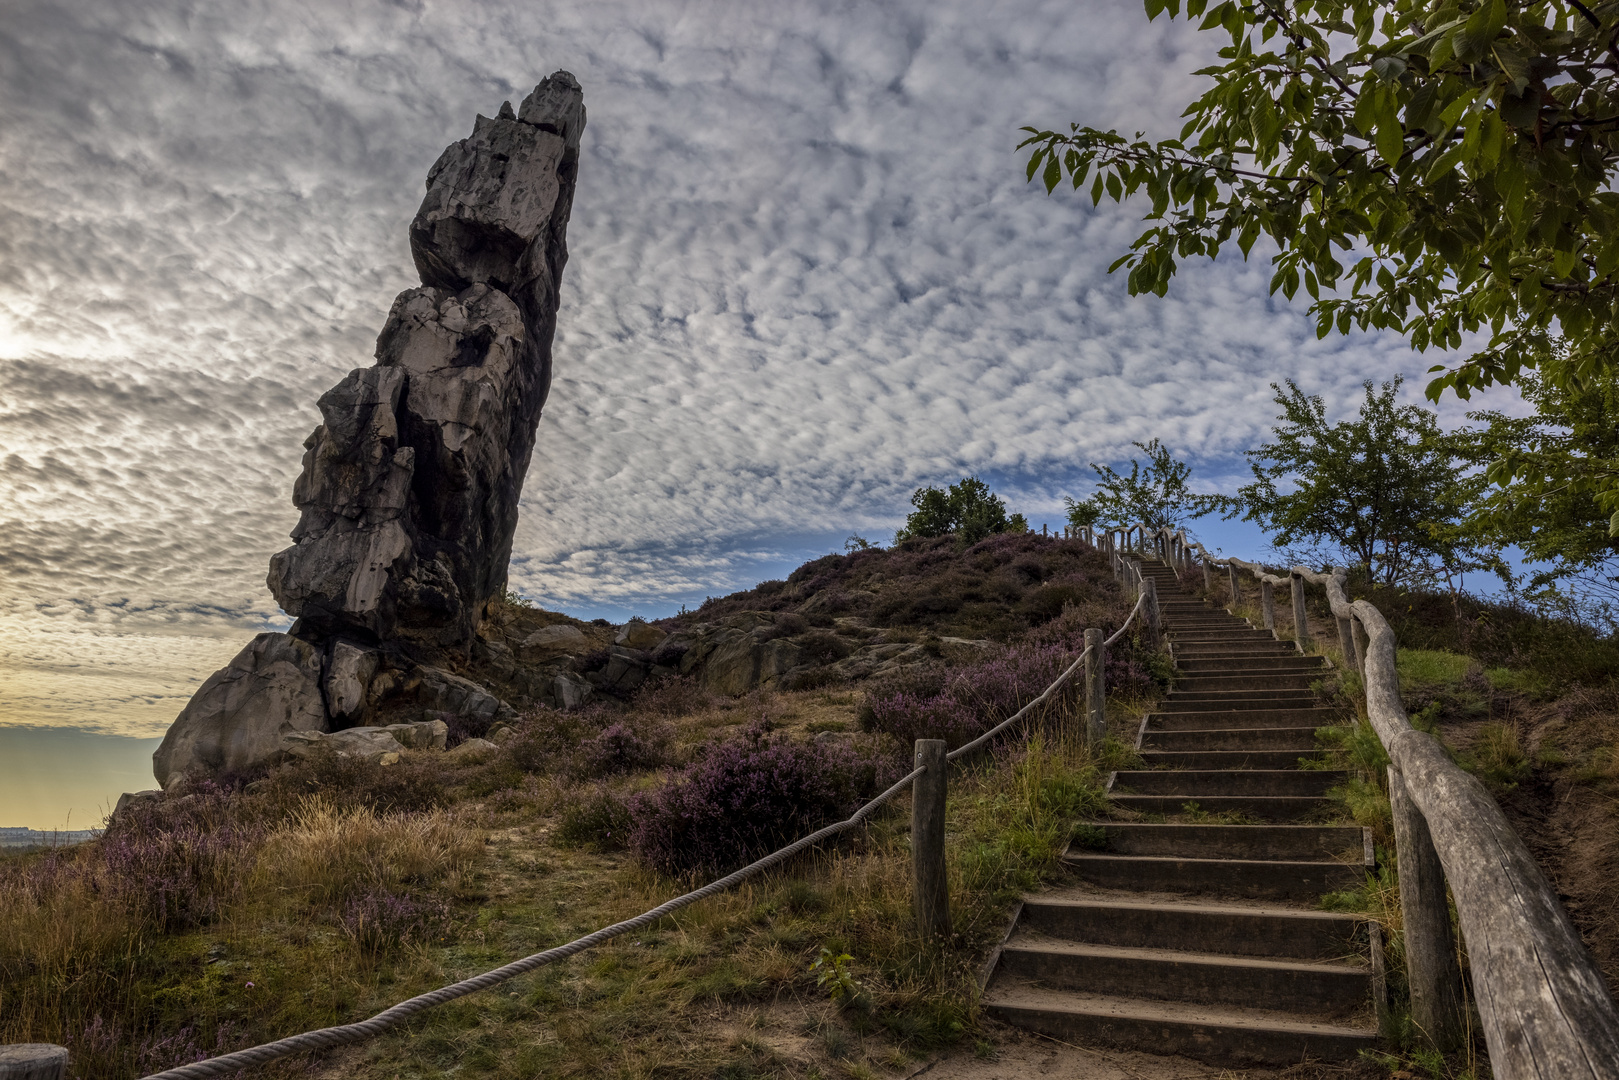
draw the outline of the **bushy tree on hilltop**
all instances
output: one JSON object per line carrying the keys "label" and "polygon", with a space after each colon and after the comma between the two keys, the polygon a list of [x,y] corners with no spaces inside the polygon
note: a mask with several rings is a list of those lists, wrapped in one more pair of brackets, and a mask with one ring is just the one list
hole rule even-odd
{"label": "bushy tree on hilltop", "polygon": [[1305,395],[1295,382],[1272,386],[1282,411],[1271,441],[1247,453],[1254,480],[1224,502],[1229,517],[1241,514],[1272,534],[1274,544],[1313,561],[1330,552],[1333,561],[1364,567],[1371,580],[1387,586],[1445,582],[1453,589],[1462,572],[1486,567],[1505,574],[1497,549],[1462,526],[1483,479],[1460,467],[1431,410],[1396,403],[1402,380],[1398,378],[1376,387],[1364,382],[1365,397],[1357,417],[1329,424],[1322,397]]}
{"label": "bushy tree on hilltop", "polygon": [[984,482],[973,476],[969,476],[943,490],[930,486],[917,489],[910,498],[915,510],[908,516],[905,526],[896,533],[895,544],[911,538],[935,537],[955,533],[965,544],[973,544],[992,534],[1007,532],[1025,532],[1028,526],[1023,514],[1007,514],[1004,501],[992,493]]}
{"label": "bushy tree on hilltop", "polygon": [[1142,523],[1151,528],[1176,527],[1186,519],[1207,515],[1222,505],[1217,497],[1192,493],[1189,486],[1191,466],[1175,459],[1167,447],[1156,438],[1147,443],[1132,443],[1147,454],[1146,467],[1132,457],[1128,476],[1121,474],[1108,465],[1089,464],[1098,477],[1097,489],[1088,498],[1077,500],[1068,497],[1064,499],[1070,524],[1076,527],[1101,526],[1127,527]]}
{"label": "bushy tree on hilltop", "polygon": [[[1390,0],[1379,4],[1332,0],[1144,0],[1147,16],[1184,14],[1230,37],[1219,63],[1199,71],[1214,84],[1187,108],[1179,137],[1155,142],[1076,124],[1066,133],[1028,128],[1029,172],[1051,191],[1066,177],[1098,202],[1143,193],[1151,202],[1148,228],[1112,267],[1128,267],[1129,291],[1163,296],[1181,258],[1212,257],[1234,240],[1245,257],[1263,234],[1276,244],[1271,292],[1307,291],[1320,336],[1357,327],[1397,330],[1417,348],[1461,349],[1465,333],[1487,332],[1488,344],[1429,383],[1429,398],[1507,382],[1535,392],[1524,373],[1537,370],[1543,385],[1576,397],[1619,376],[1619,3],[1610,0]],[[1488,476],[1504,488],[1575,485],[1606,518],[1609,535],[1619,535],[1619,459],[1573,439],[1539,439],[1532,454],[1501,453]],[[1517,502],[1526,522],[1535,518],[1534,502]]]}

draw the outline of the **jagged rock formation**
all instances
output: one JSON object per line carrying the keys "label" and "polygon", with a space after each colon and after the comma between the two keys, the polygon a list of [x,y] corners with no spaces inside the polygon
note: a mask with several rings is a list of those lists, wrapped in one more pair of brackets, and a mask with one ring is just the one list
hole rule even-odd
{"label": "jagged rock formation", "polygon": [[154,771],[165,788],[178,776],[215,776],[252,767],[281,752],[283,734],[363,725],[378,720],[390,701],[490,722],[512,710],[480,686],[444,668],[469,656],[488,605],[503,596],[519,499],[551,377],[551,350],[585,113],[581,89],[571,73],[557,72],[543,81],[515,112],[507,102],[495,119],[478,116],[471,136],[448,147],[428,173],[427,193],[410,227],[410,244],[423,286],[399,294],[378,340],[374,366],[355,370],[318,400],[323,423],[311,434],[293,498],[302,513],[289,547],[272,557],[267,584],[283,609],[298,619],[288,634],[263,634],[197,691],[154,756]]}

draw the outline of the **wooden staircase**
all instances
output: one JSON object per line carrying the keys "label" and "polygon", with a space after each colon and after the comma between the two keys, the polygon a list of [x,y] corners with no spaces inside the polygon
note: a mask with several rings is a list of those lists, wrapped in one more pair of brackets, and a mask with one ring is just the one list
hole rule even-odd
{"label": "wooden staircase", "polygon": [[1344,773],[1298,768],[1298,759],[1315,751],[1314,730],[1340,720],[1338,712],[1317,707],[1309,683],[1322,677],[1325,661],[1184,593],[1169,566],[1149,565],[1179,676],[1167,699],[1142,720],[1137,746],[1147,768],[1116,773],[1110,786],[1115,806],[1139,812],[1143,820],[1098,823],[1063,859],[1083,885],[1026,899],[986,981],[984,1004],[991,1016],[1062,1040],[1104,1043],[1234,1065],[1349,1059],[1377,1043],[1365,928],[1356,917],[1312,910],[1321,893],[1360,885],[1372,863],[1369,835],[1359,827],[1315,823],[1331,818],[1326,790],[1344,781]]}

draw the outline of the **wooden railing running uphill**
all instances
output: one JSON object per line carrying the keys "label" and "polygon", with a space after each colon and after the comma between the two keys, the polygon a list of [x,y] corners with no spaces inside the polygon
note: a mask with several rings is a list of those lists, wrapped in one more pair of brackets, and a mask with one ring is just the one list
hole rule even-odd
{"label": "wooden railing running uphill", "polygon": [[1185,577],[1200,566],[1205,587],[1212,590],[1214,570],[1225,569],[1234,605],[1242,600],[1239,570],[1257,578],[1265,627],[1275,630],[1274,588],[1286,585],[1290,589],[1296,640],[1301,652],[1312,647],[1303,593],[1306,583],[1325,587],[1345,662],[1361,674],[1367,719],[1390,758],[1388,780],[1393,819],[1413,1023],[1440,1050],[1457,1049],[1467,1035],[1466,1005],[1446,891],[1448,882],[1471,969],[1472,985],[1492,1070],[1498,1080],[1619,1079],[1619,1018],[1601,972],[1529,851],[1481,783],[1453,761],[1437,739],[1412,727],[1398,694],[1395,633],[1378,609],[1365,600],[1350,601],[1344,591],[1345,569],[1319,573],[1295,565],[1282,577],[1241,559],[1215,557],[1181,530],[1135,528],[1107,534],[1104,545],[1152,553]]}

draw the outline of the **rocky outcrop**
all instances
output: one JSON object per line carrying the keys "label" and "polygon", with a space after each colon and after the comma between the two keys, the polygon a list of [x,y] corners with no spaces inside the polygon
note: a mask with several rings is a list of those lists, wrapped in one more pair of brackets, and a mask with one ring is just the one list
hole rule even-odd
{"label": "rocky outcrop", "polygon": [[281,754],[284,735],[369,725],[402,708],[461,716],[475,727],[514,715],[506,702],[446,668],[470,659],[485,612],[503,595],[521,492],[552,374],[552,346],[585,111],[579,83],[565,71],[542,81],[515,112],[507,102],[494,119],[478,116],[471,135],[449,146],[428,173],[426,194],[409,229],[411,250],[422,284],[397,296],[377,342],[373,366],[354,370],[318,400],[322,421],[308,439],[292,499],[301,512],[290,546],[272,557],[267,584],[283,610],[297,618],[289,633],[262,635],[225,669],[210,677],[173,725],[153,761],[159,782],[250,769]]}
{"label": "rocky outcrop", "polygon": [[426,653],[469,649],[487,604],[504,590],[521,489],[551,378],[551,350],[584,115],[581,91],[572,76],[561,71],[542,82],[514,116],[508,105],[497,118],[477,117],[472,136],[448,147],[428,174],[427,193],[410,228],[412,254],[424,285],[398,295],[378,340],[373,368],[356,370],[320,399],[322,423],[307,440],[303,471],[293,491],[301,515],[291,546],[272,558],[268,584],[276,599],[307,633],[407,643]]}
{"label": "rocky outcrop", "polygon": [[287,634],[264,633],[257,636],[227,667],[209,676],[171,726],[153,757],[155,777],[164,788],[181,776],[217,777],[254,768],[280,754],[283,737],[289,733],[327,730],[328,717],[321,691],[322,657],[316,646]]}

